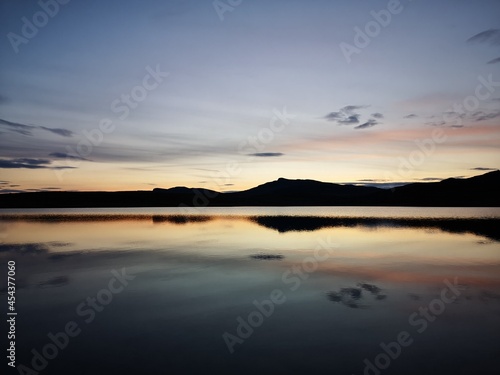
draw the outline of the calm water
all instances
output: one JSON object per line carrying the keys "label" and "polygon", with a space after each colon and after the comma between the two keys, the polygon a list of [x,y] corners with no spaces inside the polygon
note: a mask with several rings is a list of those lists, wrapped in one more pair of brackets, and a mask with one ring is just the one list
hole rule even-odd
{"label": "calm water", "polygon": [[[500,208],[439,208],[369,207],[253,208],[206,208],[189,212],[179,209],[0,210],[0,290],[4,317],[7,306],[7,261],[16,261],[16,366],[21,364],[42,374],[396,374],[498,374],[500,362]],[[2,364],[12,373],[20,373]]]}

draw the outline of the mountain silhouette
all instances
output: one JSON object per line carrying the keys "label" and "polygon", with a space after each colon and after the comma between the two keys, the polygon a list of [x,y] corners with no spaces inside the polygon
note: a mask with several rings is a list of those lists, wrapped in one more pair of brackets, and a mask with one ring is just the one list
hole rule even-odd
{"label": "mountain silhouette", "polygon": [[244,191],[224,193],[202,188],[172,187],[168,189],[156,188],[152,191],[90,192],[40,192],[0,194],[0,208],[35,208],[130,207],[178,207],[237,206],[383,206],[478,207],[500,207],[500,171],[494,171],[482,175],[464,179],[449,178],[440,182],[414,183],[391,189],[330,183],[311,180],[293,180],[282,178]]}

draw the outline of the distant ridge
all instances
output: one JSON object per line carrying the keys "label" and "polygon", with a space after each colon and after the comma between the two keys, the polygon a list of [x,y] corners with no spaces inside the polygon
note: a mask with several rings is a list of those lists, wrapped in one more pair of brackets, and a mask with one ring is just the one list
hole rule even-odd
{"label": "distant ridge", "polygon": [[496,170],[482,175],[464,179],[449,178],[439,182],[413,183],[391,189],[330,183],[311,180],[292,180],[283,178],[240,192],[222,193],[212,190],[200,188],[175,187],[167,189],[157,188],[151,191],[93,192],[40,192],[0,194],[0,208],[69,208],[118,207],[168,207],[183,206],[196,207],[219,206],[415,206],[500,207],[500,171]]}

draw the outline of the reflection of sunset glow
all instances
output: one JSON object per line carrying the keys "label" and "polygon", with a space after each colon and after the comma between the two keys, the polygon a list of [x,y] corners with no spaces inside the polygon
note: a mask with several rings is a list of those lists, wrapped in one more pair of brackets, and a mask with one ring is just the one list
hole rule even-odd
{"label": "reflection of sunset glow", "polygon": [[331,258],[321,264],[319,272],[325,276],[331,275],[393,283],[409,283],[432,284],[438,282],[444,278],[458,276],[468,283],[478,285],[500,285],[500,265],[499,244],[473,234],[457,234],[444,232],[435,228],[429,230],[404,227],[397,228],[374,226],[332,227],[311,231],[293,231],[282,233],[270,228],[263,227],[249,217],[213,216],[194,216],[188,217],[135,215],[131,216],[103,217],[100,222],[84,216],[76,220],[47,219],[26,221],[21,220],[4,222],[8,235],[8,243],[16,244],[33,243],[47,244],[51,251],[56,253],[90,251],[146,251],[177,252],[203,257],[245,259],[251,254],[261,252],[284,255],[283,261],[265,264],[278,270],[291,266],[304,257],[312,255],[319,239],[328,237],[335,246]]}

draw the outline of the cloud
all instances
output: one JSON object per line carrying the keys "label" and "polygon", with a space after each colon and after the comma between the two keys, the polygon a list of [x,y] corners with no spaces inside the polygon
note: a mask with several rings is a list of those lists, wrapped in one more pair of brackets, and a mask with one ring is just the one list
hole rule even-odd
{"label": "cloud", "polygon": [[359,123],[359,119],[360,115],[358,114],[353,114],[355,115],[351,115],[344,119],[338,121],[339,124],[347,124],[345,125],[355,124]]}
{"label": "cloud", "polygon": [[368,121],[362,124],[355,127],[356,130],[369,128],[377,125],[380,123],[373,119],[369,119]]}
{"label": "cloud", "polygon": [[444,179],[440,178],[431,177],[428,177],[419,179],[421,181],[441,181]]}
{"label": "cloud", "polygon": [[3,125],[6,129],[19,134],[27,136],[33,136],[32,131],[36,129],[40,129],[46,131],[65,137],[71,137],[75,134],[71,131],[66,129],[58,128],[52,128],[43,126],[39,126],[23,124],[9,121],[0,118],[0,125]]}
{"label": "cloud", "polygon": [[372,115],[371,116],[377,119],[383,119],[384,117],[385,116],[381,113],[372,113]]}
{"label": "cloud", "polygon": [[[476,112],[468,113],[460,113],[452,111],[445,112],[440,116],[433,116],[430,118],[439,118],[439,121],[432,121],[426,122],[426,125],[455,128],[460,128],[464,127],[464,121],[473,122],[478,122],[490,120],[495,119],[500,117],[500,110],[492,111],[487,111],[481,110]],[[496,101],[495,99],[491,99],[492,101]]]}
{"label": "cloud", "polygon": [[76,160],[89,161],[91,160],[82,157],[61,152],[52,152],[54,153],[50,153],[49,156],[60,159],[69,159]]}
{"label": "cloud", "polygon": [[415,114],[409,114],[403,117],[406,119],[410,119],[419,117]]}
{"label": "cloud", "polygon": [[40,126],[39,128],[53,133],[65,137],[71,137],[75,134],[71,131],[66,129],[58,128],[51,128],[43,126]]}
{"label": "cloud", "polygon": [[469,170],[482,171],[496,171],[499,169],[495,168],[481,167],[474,167],[476,168],[472,168]]}
{"label": "cloud", "polygon": [[31,131],[36,128],[35,126],[22,124],[8,121],[6,120],[0,119],[0,125],[3,125],[7,127],[7,129],[20,134],[28,136],[32,136],[32,132]]}
{"label": "cloud", "polygon": [[17,193],[21,193],[25,192],[25,190],[9,189],[0,189],[0,194],[4,194]]}
{"label": "cloud", "polygon": [[263,157],[279,157],[284,155],[283,153],[265,152],[263,153],[257,153],[249,154],[250,156]]}
{"label": "cloud", "polygon": [[430,122],[426,122],[426,125],[437,126],[442,126],[446,125],[446,122],[444,121],[432,121]]}
{"label": "cloud", "polygon": [[476,121],[476,122],[481,121],[493,119],[499,117],[500,117],[500,111],[487,113],[480,111],[476,112],[474,112],[474,113],[470,115],[471,120]]}
{"label": "cloud", "polygon": [[483,43],[493,45],[500,45],[500,29],[490,29],[485,31],[484,31],[473,36],[466,41],[469,43]]}
{"label": "cloud", "polygon": [[370,107],[366,105],[349,105],[344,107],[340,109],[340,111],[346,114],[350,114],[357,110],[362,109]]}
{"label": "cloud", "polygon": [[491,60],[486,64],[491,64],[500,63],[500,57],[496,58],[492,60]]}
{"label": "cloud", "polygon": [[[337,111],[328,113],[324,118],[329,121],[335,121],[339,125],[350,125],[359,124],[360,120],[361,114],[355,112],[355,111],[370,107],[367,105],[348,105],[343,107]],[[383,114],[378,113],[371,115],[378,118],[383,118]]]}
{"label": "cloud", "polygon": [[331,121],[336,120],[342,119],[345,116],[340,112],[332,112],[328,114],[324,117],[324,118]]}
{"label": "cloud", "polygon": [[0,169],[72,169],[76,167],[62,166],[54,167],[50,165],[52,160],[44,159],[20,158],[16,159],[0,159]]}

